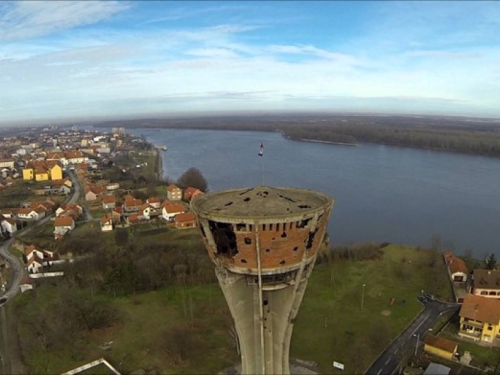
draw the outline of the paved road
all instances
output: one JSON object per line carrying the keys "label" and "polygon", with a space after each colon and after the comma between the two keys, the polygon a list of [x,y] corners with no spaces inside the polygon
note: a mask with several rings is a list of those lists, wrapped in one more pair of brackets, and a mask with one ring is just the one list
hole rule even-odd
{"label": "paved road", "polygon": [[366,372],[366,375],[380,375],[393,374],[399,367],[404,357],[408,357],[415,352],[418,346],[422,345],[422,339],[429,330],[435,323],[440,316],[446,312],[459,310],[460,304],[445,303],[437,301],[432,301],[425,304],[425,308],[415,319],[382,353],[369,368]]}
{"label": "paved road", "polygon": [[[12,363],[7,351],[8,345],[7,326],[7,322],[5,314],[5,309],[4,305],[19,292],[20,283],[25,273],[25,269],[23,264],[18,258],[14,256],[8,251],[17,234],[18,235],[27,233],[33,229],[33,225],[26,228],[15,233],[12,238],[2,243],[0,247],[0,255],[9,263],[11,268],[10,277],[7,290],[1,297],[8,300],[0,306],[0,320],[1,334],[2,338],[0,342],[0,374],[12,374]],[[69,199],[68,203],[75,203],[80,196],[81,188],[78,183],[75,184],[75,176],[71,173],[69,173],[75,187],[72,197]],[[52,215],[50,215],[35,223],[36,227],[44,224],[51,219]]]}
{"label": "paved road", "polygon": [[[67,170],[67,173],[71,179],[73,184],[74,189],[74,193],[68,203],[76,203],[80,197],[83,190],[81,185],[79,181],[74,174],[74,172],[70,170]],[[88,221],[94,221],[94,220],[87,206],[86,205],[82,205],[83,211],[83,213],[85,217],[85,222]]]}

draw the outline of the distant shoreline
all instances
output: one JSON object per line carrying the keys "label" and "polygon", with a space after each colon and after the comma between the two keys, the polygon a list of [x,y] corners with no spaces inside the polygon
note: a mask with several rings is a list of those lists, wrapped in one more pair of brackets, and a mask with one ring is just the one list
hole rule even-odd
{"label": "distant shoreline", "polygon": [[[356,146],[359,144],[353,143],[345,143],[341,142],[325,141],[320,140],[304,139],[298,139],[298,141],[308,142],[317,143],[331,144],[335,145],[350,146]],[[294,140],[291,138],[286,138],[289,139]]]}

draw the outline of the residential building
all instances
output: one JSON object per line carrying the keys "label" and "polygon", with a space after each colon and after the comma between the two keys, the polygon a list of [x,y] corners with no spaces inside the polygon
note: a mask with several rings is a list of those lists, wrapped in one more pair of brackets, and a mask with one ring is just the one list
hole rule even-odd
{"label": "residential building", "polygon": [[101,231],[112,231],[113,229],[113,220],[111,215],[107,214],[101,219],[100,223],[101,227]]}
{"label": "residential building", "polygon": [[116,197],[113,195],[103,195],[102,197],[101,195],[102,208],[105,209],[114,209],[116,206]]}
{"label": "residential building", "polygon": [[123,205],[123,213],[126,214],[138,212],[143,204],[142,200],[141,199],[137,199],[131,196],[127,196]]}
{"label": "residential building", "polygon": [[424,339],[424,350],[429,353],[446,359],[451,360],[455,357],[455,353],[457,353],[458,345],[457,343],[440,337],[435,336],[431,334],[427,334]]}
{"label": "residential building", "polygon": [[161,205],[161,202],[159,198],[157,197],[151,197],[146,200],[146,204],[147,202],[148,204],[156,209],[160,209]]}
{"label": "residential building", "polygon": [[185,189],[184,194],[184,200],[188,202],[189,202],[198,196],[203,194],[204,193],[200,190],[196,188],[192,187],[189,187]]}
{"label": "residential building", "polygon": [[472,276],[473,280],[470,287],[470,292],[475,295],[479,295],[490,298],[500,298],[500,270],[475,269]]}
{"label": "residential building", "polygon": [[453,255],[447,258],[448,270],[449,276],[452,281],[458,283],[467,282],[468,270],[466,265],[463,260]]}
{"label": "residential building", "polygon": [[460,319],[459,336],[471,339],[477,341],[481,341],[493,343],[496,338],[500,337],[500,300],[469,294],[465,297],[459,313]]}
{"label": "residential building", "polygon": [[172,221],[176,215],[181,214],[179,213],[184,213],[186,210],[185,206],[182,204],[167,203],[163,205],[162,210],[162,217],[167,221]]}
{"label": "residential building", "polygon": [[8,233],[10,237],[13,233],[17,232],[17,224],[15,220],[11,218],[4,217],[4,218],[0,223],[2,232],[4,233]]}
{"label": "residential building", "polygon": [[93,201],[97,199],[97,195],[93,191],[89,189],[85,194],[85,200],[88,201]]}
{"label": "residential building", "polygon": [[173,201],[178,201],[182,200],[182,189],[181,189],[175,185],[172,184],[167,187],[167,196],[168,200]]}
{"label": "residential building", "polygon": [[75,226],[74,219],[70,216],[60,216],[55,218],[54,224],[55,230],[54,228],[54,233],[55,239],[59,239],[63,238],[65,234],[73,230]]}
{"label": "residential building", "polygon": [[186,212],[175,215],[174,220],[176,228],[181,229],[191,228],[196,227],[196,218],[193,212]]}

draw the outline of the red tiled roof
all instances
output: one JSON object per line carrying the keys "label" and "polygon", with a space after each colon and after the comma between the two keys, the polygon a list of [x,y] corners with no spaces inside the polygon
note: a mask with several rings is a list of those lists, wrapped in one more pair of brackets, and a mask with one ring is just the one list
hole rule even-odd
{"label": "red tiled roof", "polygon": [[186,209],[184,205],[180,204],[168,204],[170,205],[165,205],[163,206],[166,212],[169,213],[180,213],[185,211]]}
{"label": "red tiled roof", "polygon": [[449,261],[449,267],[451,274],[455,274],[455,273],[459,272],[467,274],[469,272],[465,263],[462,259],[455,257],[451,257]]}
{"label": "red tiled roof", "polygon": [[62,226],[71,226],[73,222],[73,218],[70,216],[58,216],[60,217],[56,217],[54,223],[55,227]]}
{"label": "red tiled roof", "polygon": [[455,353],[457,348],[458,344],[452,341],[439,337],[435,336],[431,334],[427,334],[424,340],[424,344],[438,348],[445,351],[449,353]]}
{"label": "red tiled roof", "polygon": [[116,197],[112,195],[103,195],[101,198],[102,202],[105,203],[116,203]]}
{"label": "red tiled roof", "polygon": [[194,221],[196,218],[193,212],[186,212],[184,213],[177,214],[174,218],[174,221],[177,223]]}
{"label": "red tiled roof", "polygon": [[471,294],[467,294],[464,299],[459,315],[462,317],[472,319],[480,322],[498,325],[500,321],[500,300],[475,295]]}

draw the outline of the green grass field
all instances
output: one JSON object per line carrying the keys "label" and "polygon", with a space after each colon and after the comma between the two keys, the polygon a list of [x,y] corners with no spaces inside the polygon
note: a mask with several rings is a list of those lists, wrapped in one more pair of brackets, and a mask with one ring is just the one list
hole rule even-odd
{"label": "green grass field", "polygon": [[[392,245],[385,248],[382,259],[374,261],[341,261],[331,264],[318,264],[313,272],[295,324],[290,357],[317,362],[321,373],[335,373],[332,367],[332,360],[344,363],[346,367],[345,373],[362,373],[384,348],[423,308],[415,298],[422,289],[446,299],[451,298],[447,276],[441,260],[432,263],[433,253],[409,247]],[[138,369],[155,370],[160,373],[216,373],[236,362],[239,358],[229,332],[232,325],[228,309],[218,284],[188,287],[172,286],[157,291],[116,298],[105,296],[118,312],[119,322],[106,329],[94,330],[74,340],[74,345],[61,352],[46,351],[23,358],[31,371],[37,373],[46,371],[63,372],[87,362],[104,356],[125,373]],[[188,246],[189,241],[196,241],[197,232],[173,230],[153,236],[148,241],[174,241]],[[50,300],[54,286],[42,286],[36,290],[36,300],[32,294],[23,294],[19,299],[20,314],[25,313],[32,302]],[[104,351],[98,346],[113,340],[111,349]]]}

